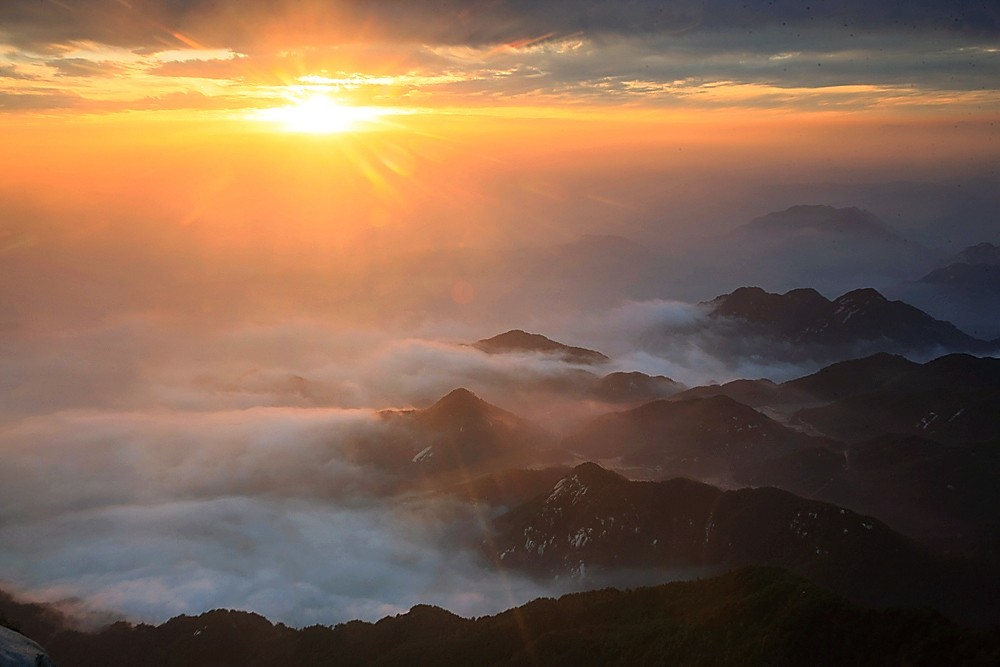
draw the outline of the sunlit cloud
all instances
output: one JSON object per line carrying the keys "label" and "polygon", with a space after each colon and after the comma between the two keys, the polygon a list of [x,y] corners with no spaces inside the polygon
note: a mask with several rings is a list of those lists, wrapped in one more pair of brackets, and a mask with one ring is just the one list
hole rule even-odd
{"label": "sunlit cloud", "polygon": [[[242,99],[247,108],[269,106],[276,86],[325,85],[352,96],[351,105],[435,108],[640,105],[652,108],[729,104],[806,111],[827,108],[862,110],[920,106],[920,96],[933,108],[944,97],[952,107],[973,109],[994,101],[989,94],[1000,71],[1000,54],[989,32],[926,30],[919,41],[886,23],[879,12],[871,10],[872,24],[833,25],[821,10],[806,21],[788,8],[772,10],[789,14],[787,27],[759,16],[726,6],[718,16],[701,13],[693,28],[677,31],[665,25],[644,30],[640,20],[652,7],[637,8],[635,15],[594,10],[589,29],[536,30],[504,40],[395,39],[378,21],[369,33],[338,40],[307,40],[296,47],[291,33],[278,43],[200,40],[179,27],[167,31],[169,38],[158,45],[130,46],[103,42],[94,35],[62,41],[57,52],[10,45],[0,61],[8,75],[0,79],[6,94],[28,94],[21,79],[36,79],[80,98],[81,106],[97,113],[116,110],[113,101],[128,109],[130,101],[180,93],[204,94],[206,110],[221,106],[210,98]],[[246,19],[259,22],[262,38],[288,17],[280,10],[270,17],[251,12]],[[516,24],[533,18],[546,26],[555,16],[534,6],[526,8]],[[311,5],[299,17],[313,17],[319,30],[330,9]],[[465,18],[476,24],[494,10],[474,5]],[[398,18],[423,21],[423,7],[416,6]],[[668,24],[688,25],[685,9],[672,19],[656,14]],[[762,22],[757,30],[738,29],[736,19]],[[46,98],[40,95],[23,107],[43,107]],[[381,17],[382,6],[374,5],[371,17]],[[198,13],[201,22],[215,15]]]}

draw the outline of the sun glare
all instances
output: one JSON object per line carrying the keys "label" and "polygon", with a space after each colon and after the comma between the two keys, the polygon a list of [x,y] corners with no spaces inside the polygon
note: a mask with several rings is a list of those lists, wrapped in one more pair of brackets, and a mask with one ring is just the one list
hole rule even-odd
{"label": "sun glare", "polygon": [[295,100],[292,104],[276,108],[262,110],[254,114],[255,119],[277,123],[284,131],[314,134],[326,134],[339,133],[357,130],[365,122],[374,120],[381,114],[377,109],[366,107],[353,107],[339,103],[324,93],[315,93],[310,96]]}

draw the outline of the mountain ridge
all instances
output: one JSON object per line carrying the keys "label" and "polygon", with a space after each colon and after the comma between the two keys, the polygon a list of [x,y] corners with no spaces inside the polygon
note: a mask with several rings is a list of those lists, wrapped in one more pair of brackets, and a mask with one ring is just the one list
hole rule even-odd
{"label": "mountain ridge", "polygon": [[995,349],[994,343],[969,336],[950,323],[936,318],[902,301],[891,301],[873,288],[854,289],[830,301],[811,288],[792,290],[783,294],[771,293],[759,287],[741,287],[730,293],[721,295],[704,304],[710,309],[709,317],[743,323],[748,332],[766,336],[793,344],[829,347],[841,347],[861,344],[916,350],[934,349],[983,352]]}
{"label": "mountain ridge", "polygon": [[472,344],[475,348],[491,354],[515,352],[537,352],[558,356],[569,362],[589,365],[606,363],[611,359],[599,352],[585,348],[566,345],[550,339],[543,335],[530,333],[520,329],[514,329],[489,338],[480,340]]}
{"label": "mountain ridge", "polygon": [[[574,469],[548,492],[495,519],[495,534],[486,547],[498,564],[544,577],[568,576],[585,580],[596,572],[604,574],[631,568],[666,569],[715,566],[774,565],[790,569],[853,600],[866,604],[917,606],[933,605],[950,613],[997,616],[996,602],[982,592],[981,585],[968,582],[961,571],[873,517],[771,487],[728,490],[683,478],[652,482],[633,481],[604,471],[592,463]],[[925,587],[913,587],[914,576],[923,579]]]}
{"label": "mountain ridge", "polygon": [[375,622],[350,621],[333,627],[315,626],[296,630],[247,612],[216,610],[192,617],[180,616],[156,626],[121,623],[92,634],[63,630],[52,634],[48,649],[62,667],[194,667],[295,665],[299,667],[433,664],[445,667],[474,664],[490,666],[644,664],[711,664],[723,666],[824,665],[946,664],[993,665],[1000,656],[1000,631],[963,628],[930,611],[866,610],[798,576],[775,567],[748,567],[710,578],[625,590],[607,589],[538,599],[495,615],[468,620],[436,607],[416,604],[410,611]]}

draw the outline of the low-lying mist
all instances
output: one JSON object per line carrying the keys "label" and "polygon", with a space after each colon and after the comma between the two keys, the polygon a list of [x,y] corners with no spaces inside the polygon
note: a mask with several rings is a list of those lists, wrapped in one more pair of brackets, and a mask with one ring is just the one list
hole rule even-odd
{"label": "low-lying mist", "polygon": [[[207,329],[153,317],[131,317],[108,326],[7,337],[3,367],[0,488],[0,569],[5,586],[48,601],[75,599],[75,610],[119,612],[133,619],[155,621],[217,607],[249,609],[295,625],[377,618],[420,602],[438,604],[466,616],[492,613],[537,597],[575,589],[582,582],[538,583],[496,569],[477,553],[495,509],[475,508],[446,497],[397,495],[389,473],[356,457],[358,447],[378,447],[387,437],[378,409],[424,407],[461,385],[490,402],[525,417],[557,436],[586,418],[617,408],[587,395],[587,380],[618,369],[670,375],[689,385],[750,374],[793,375],[795,368],[749,361],[734,363],[712,355],[706,340],[694,337],[704,309],[675,302],[646,302],[551,322],[545,333],[566,342],[598,348],[613,357],[608,364],[588,368],[536,353],[488,354],[470,346],[482,329],[429,321],[416,336],[388,329],[350,328],[329,321],[302,319],[271,324],[236,323]],[[663,337],[672,326],[679,342],[664,355]]]}

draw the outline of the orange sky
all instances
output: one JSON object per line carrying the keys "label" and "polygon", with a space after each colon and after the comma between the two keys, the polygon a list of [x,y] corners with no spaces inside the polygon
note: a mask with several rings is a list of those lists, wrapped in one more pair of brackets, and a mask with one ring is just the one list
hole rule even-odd
{"label": "orange sky", "polygon": [[125,0],[38,2],[11,0],[0,7],[0,123],[6,159],[0,162],[0,202],[8,213],[0,233],[6,262],[29,248],[49,248],[54,261],[72,264],[74,254],[98,263],[112,251],[126,258],[152,249],[175,265],[227,262],[274,267],[327,266],[429,248],[570,241],[585,233],[612,233],[670,244],[766,213],[736,203],[740,194],[760,185],[810,181],[862,182],[946,177],[967,171],[994,175],[1000,146],[1000,49],[995,28],[962,15],[942,30],[935,18],[953,10],[931,2],[901,25],[896,14],[852,3],[808,17],[786,2],[756,13],[719,1],[714,14],[686,3],[575,3],[570,11],[560,3],[448,2],[445,11],[433,3],[275,2],[264,7],[227,1]]}

